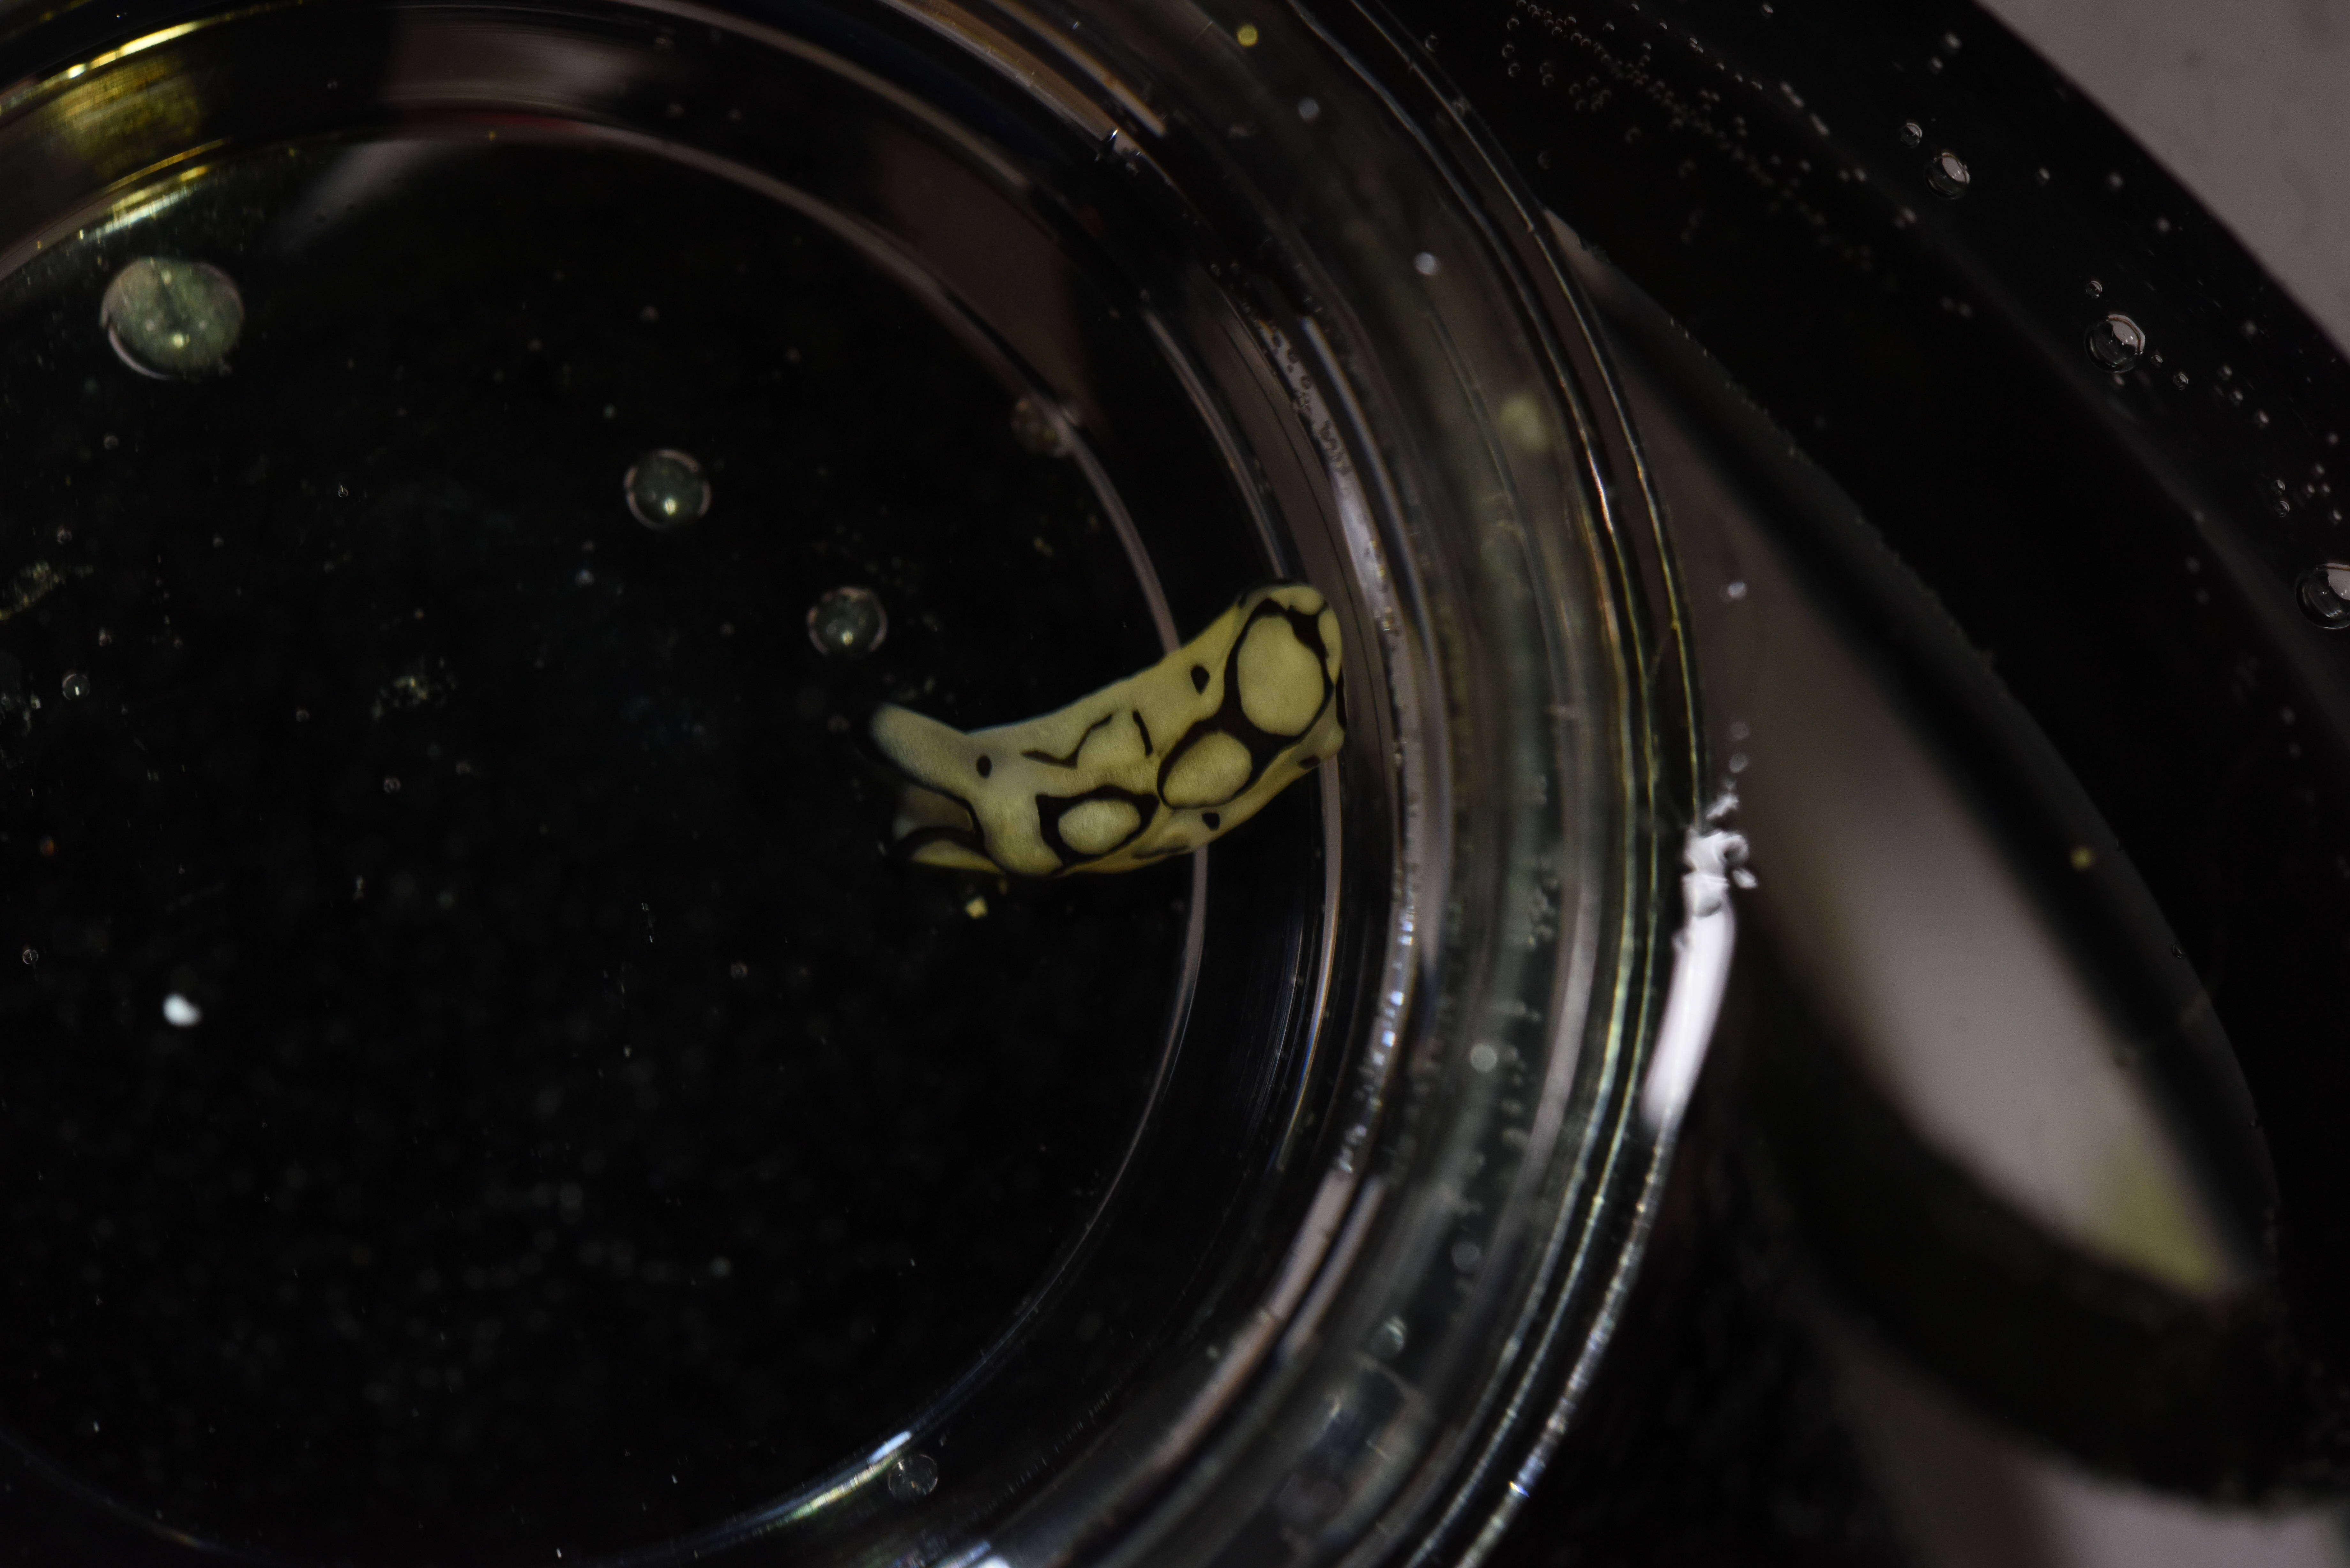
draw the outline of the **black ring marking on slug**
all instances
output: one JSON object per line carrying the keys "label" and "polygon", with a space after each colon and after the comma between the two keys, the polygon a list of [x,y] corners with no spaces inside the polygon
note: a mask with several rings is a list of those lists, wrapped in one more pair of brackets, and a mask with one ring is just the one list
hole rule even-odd
{"label": "black ring marking on slug", "polygon": [[983,780],[991,776],[993,769],[992,758],[986,754],[983,754],[978,757],[976,763],[976,771]]}
{"label": "black ring marking on slug", "polygon": [[1195,664],[1191,670],[1191,677],[1196,691],[1204,692],[1210,678],[1209,672],[1204,666]]}
{"label": "black ring marking on slug", "polygon": [[[1057,757],[1040,750],[1033,749],[1024,750],[1021,754],[1025,758],[1060,768],[1073,770],[1077,766],[1076,759],[1094,732],[1113,722],[1115,715],[1105,715],[1086,729],[1079,741],[1065,757]],[[986,770],[983,768],[983,776],[986,776]],[[1148,748],[1146,738],[1146,755]]]}
{"label": "black ring marking on slug", "polygon": [[978,828],[978,815],[971,802],[948,791],[923,784],[920,787],[951,802],[962,810],[971,826],[965,828],[939,825],[916,829],[896,839],[890,847],[897,856],[910,859],[917,850],[931,843],[949,842],[996,863]]}
{"label": "black ring marking on slug", "polygon": [[1202,814],[1202,820],[1206,827],[1211,831],[1218,830],[1221,826],[1221,818],[1218,813],[1211,810]]}
{"label": "black ring marking on slug", "polygon": [[[1232,643],[1226,660],[1223,697],[1217,711],[1193,724],[1168,751],[1157,775],[1156,785],[1162,801],[1171,771],[1191,749],[1218,732],[1240,741],[1250,755],[1251,767],[1245,781],[1216,805],[1239,797],[1255,785],[1276,759],[1311,732],[1330,703],[1338,702],[1343,724],[1343,680],[1334,680],[1328,671],[1327,650],[1318,628],[1318,613],[1310,616],[1269,598],[1258,604]],[[1294,734],[1278,734],[1263,730],[1245,716],[1236,660],[1256,620],[1274,615],[1284,618],[1300,643],[1315,655],[1323,681],[1322,700],[1302,730]],[[1194,666],[1194,684],[1205,690],[1204,671]]]}
{"label": "black ring marking on slug", "polygon": [[[1056,875],[1076,866],[1116,855],[1145,833],[1161,808],[1161,803],[1153,795],[1126,790],[1114,785],[1103,785],[1076,795],[1057,796],[1040,794],[1035,795],[1039,836],[1060,863]],[[1139,820],[1136,826],[1111,846],[1097,854],[1081,854],[1071,847],[1061,835],[1060,821],[1066,812],[1081,804],[1105,799],[1132,805]]]}
{"label": "black ring marking on slug", "polygon": [[1151,735],[1139,710],[1133,710],[1132,716],[1142,742],[1145,757],[1154,754]]}

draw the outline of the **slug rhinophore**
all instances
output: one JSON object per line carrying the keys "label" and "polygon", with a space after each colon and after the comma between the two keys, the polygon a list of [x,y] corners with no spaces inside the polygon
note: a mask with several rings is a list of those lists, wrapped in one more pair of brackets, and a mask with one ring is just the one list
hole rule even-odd
{"label": "slug rhinophore", "polygon": [[1197,638],[1149,669],[1041,718],[967,732],[890,703],[877,709],[868,730],[875,745],[908,777],[892,835],[899,848],[919,864],[1034,877],[1128,870],[1197,848],[1244,822],[1285,787],[1338,752],[1342,743],[1341,644],[1336,615],[1316,589],[1285,582],[1250,590]]}

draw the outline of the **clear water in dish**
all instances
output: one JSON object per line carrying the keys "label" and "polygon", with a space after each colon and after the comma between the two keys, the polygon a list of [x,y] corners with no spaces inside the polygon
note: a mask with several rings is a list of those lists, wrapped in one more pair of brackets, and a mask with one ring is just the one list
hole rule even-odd
{"label": "clear water in dish", "polygon": [[[0,1274],[0,1426],[136,1514],[212,1539],[369,1563],[588,1554],[665,1540],[787,1492],[885,1437],[1003,1330],[1107,1181],[1142,1110],[1183,956],[1186,869],[1014,888],[896,866],[881,851],[892,787],[858,744],[870,706],[897,699],[964,723],[1024,718],[1152,661],[1160,647],[1142,590],[1080,470],[1015,422],[1010,389],[908,293],[811,222],[736,186],[621,148],[471,139],[276,148],[228,164],[136,220],[50,250],[0,285],[0,940],[26,956],[0,977],[0,1191],[14,1265]],[[234,341],[196,374],[141,374],[101,306],[126,267],[199,262],[235,286]],[[649,452],[689,452],[719,502],[688,526],[649,528],[619,480]],[[851,582],[887,605],[889,637],[856,659],[812,646],[808,607]]]}

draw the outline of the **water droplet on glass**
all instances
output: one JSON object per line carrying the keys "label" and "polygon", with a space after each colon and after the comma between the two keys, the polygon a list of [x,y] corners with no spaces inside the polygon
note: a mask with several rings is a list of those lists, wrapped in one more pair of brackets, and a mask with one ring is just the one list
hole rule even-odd
{"label": "water droplet on glass", "polygon": [[1927,181],[1929,187],[1939,195],[1954,200],[1965,195],[1971,183],[1971,173],[1967,164],[1954,152],[1946,150],[1936,154],[1927,166]]}
{"label": "water droplet on glass", "polygon": [[2302,575],[2298,586],[2298,597],[2304,613],[2317,625],[2330,630],[2350,629],[2350,564],[2327,563],[2310,568]]}
{"label": "water droplet on glass", "polygon": [[643,455],[624,475],[624,489],[630,513],[648,528],[665,532],[683,527],[706,514],[712,501],[712,489],[701,465],[691,455],[671,449],[660,449]]}
{"label": "water droplet on glass", "polygon": [[939,1473],[936,1461],[929,1456],[918,1452],[909,1454],[898,1460],[889,1472],[887,1486],[892,1499],[900,1502],[911,1502],[928,1495],[936,1488]]}
{"label": "water droplet on glass", "polygon": [[851,586],[834,588],[821,597],[808,613],[807,625],[809,639],[819,652],[830,658],[860,659],[872,653],[887,638],[888,617],[879,597],[868,588]]}
{"label": "water droplet on glass", "polygon": [[1039,400],[1024,396],[1015,401],[1011,415],[1011,430],[1014,439],[1024,450],[1039,455],[1055,456],[1063,454],[1067,449],[1067,439],[1061,422]]}
{"label": "water droplet on glass", "polygon": [[161,1005],[162,1015],[167,1023],[178,1028],[192,1028],[202,1021],[203,1013],[201,1008],[184,994],[175,992],[166,995]]}
{"label": "water droplet on glass", "polygon": [[130,263],[114,276],[102,297],[99,320],[116,353],[132,370],[157,379],[189,379],[219,370],[241,333],[245,313],[236,285],[223,270],[205,263],[171,258],[143,257]]}
{"label": "water droplet on glass", "polygon": [[1917,121],[1906,121],[1900,128],[1899,138],[1903,145],[1913,148],[1921,144],[1923,138],[1923,129]]}
{"label": "water droplet on glass", "polygon": [[2147,347],[2146,334],[2130,317],[2115,313],[2105,317],[2091,327],[2087,338],[2088,350],[2100,366],[2117,374],[2127,371],[2137,365]]}
{"label": "water droplet on glass", "polygon": [[61,680],[61,693],[68,700],[78,700],[87,696],[89,689],[88,677],[79,672],[68,672]]}

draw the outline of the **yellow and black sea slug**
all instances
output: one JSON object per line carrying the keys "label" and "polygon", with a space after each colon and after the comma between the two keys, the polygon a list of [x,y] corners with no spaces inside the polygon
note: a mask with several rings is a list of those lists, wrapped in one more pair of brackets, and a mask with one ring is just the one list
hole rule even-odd
{"label": "yellow and black sea slug", "polygon": [[1340,637],[1336,615],[1319,592],[1302,584],[1278,584],[1249,591],[1198,637],[1152,667],[1047,715],[967,733],[894,704],[880,707],[869,724],[874,744],[907,778],[892,835],[899,849],[919,864],[1035,877],[1128,870],[1197,848],[1246,821],[1277,793],[1337,753],[1344,740]]}

